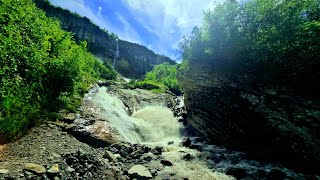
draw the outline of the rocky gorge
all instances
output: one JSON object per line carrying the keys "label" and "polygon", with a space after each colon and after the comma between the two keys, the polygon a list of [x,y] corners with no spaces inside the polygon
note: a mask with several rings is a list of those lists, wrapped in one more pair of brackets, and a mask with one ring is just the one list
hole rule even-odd
{"label": "rocky gorge", "polygon": [[251,160],[245,153],[229,150],[225,148],[211,144],[202,138],[194,136],[194,129],[188,126],[189,122],[184,107],[183,98],[174,96],[170,94],[158,94],[140,89],[127,89],[125,82],[108,85],[101,83],[94,85],[85,96],[82,105],[76,114],[65,114],[61,120],[56,122],[49,122],[33,129],[28,135],[13,143],[7,145],[1,150],[0,179],[142,179],[244,179],[308,179],[309,177],[295,172],[277,164],[270,164]]}
{"label": "rocky gorge", "polygon": [[198,134],[204,137],[212,143],[218,145],[247,152],[250,157],[267,161],[284,163],[288,166],[308,174],[320,173],[320,169],[317,165],[320,159],[319,122],[320,116],[319,105],[318,101],[310,97],[298,95],[285,83],[276,83],[275,80],[266,80],[257,81],[255,74],[246,73],[238,75],[217,70],[208,63],[198,63],[191,64],[182,81],[185,89],[186,106],[188,113],[188,121],[198,132]]}

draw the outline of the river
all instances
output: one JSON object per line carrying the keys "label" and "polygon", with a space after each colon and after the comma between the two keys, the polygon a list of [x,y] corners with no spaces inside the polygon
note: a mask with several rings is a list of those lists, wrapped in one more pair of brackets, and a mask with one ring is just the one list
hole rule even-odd
{"label": "river", "polygon": [[[110,93],[106,87],[92,89],[85,97],[85,100],[91,103],[99,109],[96,112],[100,117],[108,122],[118,140],[135,144],[143,144],[152,147],[160,146],[164,148],[163,158],[171,161],[173,165],[160,171],[155,179],[160,179],[166,175],[171,174],[174,178],[203,179],[236,179],[232,176],[226,175],[225,172],[230,168],[236,168],[245,169],[247,173],[252,174],[264,172],[267,173],[277,169],[296,180],[301,176],[285,168],[275,165],[262,163],[255,161],[246,159],[244,153],[228,150],[224,148],[215,146],[203,141],[196,137],[190,137],[194,145],[193,149],[181,146],[183,139],[181,132],[184,127],[182,123],[177,120],[172,111],[161,103],[143,107],[129,115],[128,109],[116,94]],[[190,159],[186,160],[183,158],[186,154],[190,154]],[[179,107],[184,106],[183,101],[180,101]]]}

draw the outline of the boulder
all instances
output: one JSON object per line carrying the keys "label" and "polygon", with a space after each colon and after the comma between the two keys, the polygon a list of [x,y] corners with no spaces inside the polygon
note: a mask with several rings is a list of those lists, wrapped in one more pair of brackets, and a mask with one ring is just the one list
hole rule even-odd
{"label": "boulder", "polygon": [[46,170],[44,166],[38,164],[32,163],[28,163],[24,165],[24,169],[31,172],[38,174],[42,174],[46,173]]}
{"label": "boulder", "polygon": [[182,157],[182,159],[188,161],[192,159],[193,159],[193,158],[190,153],[187,154]]}
{"label": "boulder", "polygon": [[129,177],[131,178],[144,179],[142,180],[147,179],[152,179],[152,175],[149,170],[145,167],[141,165],[135,165],[131,167],[128,171]]}
{"label": "boulder", "polygon": [[59,173],[60,172],[59,167],[59,165],[58,164],[54,164],[48,171],[48,173],[55,174]]}
{"label": "boulder", "polygon": [[106,151],[104,155],[103,154],[103,158],[105,158],[109,160],[111,162],[116,162],[117,160],[116,156],[111,152],[110,151]]}
{"label": "boulder", "polygon": [[186,137],[186,139],[185,137],[181,143],[182,146],[189,147],[191,144],[191,142],[190,138]]}
{"label": "boulder", "polygon": [[168,160],[163,159],[159,162],[162,162],[160,163],[166,166],[172,166],[173,165],[172,162],[171,162]]}
{"label": "boulder", "polygon": [[154,154],[155,155],[160,155],[163,153],[161,152],[165,152],[164,151],[163,147],[157,146],[150,151],[150,152]]}

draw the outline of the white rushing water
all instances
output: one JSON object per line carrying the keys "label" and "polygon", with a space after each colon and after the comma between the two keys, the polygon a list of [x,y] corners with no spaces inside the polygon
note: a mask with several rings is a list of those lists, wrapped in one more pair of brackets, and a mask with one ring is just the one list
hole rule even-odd
{"label": "white rushing water", "polygon": [[[279,169],[293,179],[300,179],[301,175],[297,174],[292,171],[280,166],[260,163],[256,161],[246,159],[244,153],[229,150],[202,142],[194,142],[194,145],[201,147],[202,152],[192,149],[183,147],[179,144],[183,139],[180,133],[183,127],[173,115],[173,113],[168,107],[163,107],[164,103],[145,107],[137,111],[133,112],[132,116],[129,116],[123,103],[117,96],[109,94],[106,87],[97,87],[92,89],[85,96],[85,101],[93,108],[90,112],[94,113],[100,119],[106,122],[114,132],[118,140],[135,144],[145,144],[151,147],[159,146],[164,147],[165,152],[162,154],[163,158],[171,161],[173,165],[169,167],[165,167],[160,171],[155,179],[171,174],[173,179],[179,179],[184,178],[200,180],[209,180],[213,179],[222,180],[235,179],[232,177],[220,172],[225,172],[229,167],[233,167],[246,169],[250,173],[256,173],[259,169],[269,173],[273,169]],[[154,167],[161,166],[159,161],[151,161],[147,166]],[[193,158],[187,161],[182,158],[189,153]],[[177,106],[183,106],[183,98],[178,99],[182,103]],[[168,142],[174,143],[169,145]]]}
{"label": "white rushing water", "polygon": [[[99,107],[99,115],[102,119],[106,119],[113,130],[115,130],[119,139],[126,142],[135,143],[146,144],[152,147],[159,145],[165,148],[163,155],[164,158],[170,160],[173,164],[173,166],[164,168],[159,174],[175,174],[175,177],[185,177],[191,179],[205,179],[203,180],[212,179],[235,179],[230,176],[220,173],[208,168],[206,162],[201,160],[201,153],[195,150],[182,147],[179,145],[183,138],[180,134],[180,130],[182,126],[174,116],[172,112],[169,108],[160,106],[152,106],[146,107],[133,113],[131,117],[128,115],[122,102],[118,97],[110,95],[105,87],[102,87],[97,90],[91,98],[92,101],[95,106]],[[197,158],[190,161],[183,160],[182,157],[188,153]],[[171,141],[175,142],[170,145],[167,144]],[[150,166],[156,162],[151,162]]]}

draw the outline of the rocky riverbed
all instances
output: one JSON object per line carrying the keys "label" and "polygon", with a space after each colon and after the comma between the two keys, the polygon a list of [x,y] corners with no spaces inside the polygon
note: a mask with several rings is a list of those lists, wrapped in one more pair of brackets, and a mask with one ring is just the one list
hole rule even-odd
{"label": "rocky riverbed", "polygon": [[106,87],[94,85],[85,96],[81,107],[76,114],[64,114],[62,121],[46,123],[31,130],[29,134],[15,142],[1,147],[0,179],[129,179],[236,179],[319,179],[317,176],[309,177],[295,173],[279,165],[270,164],[249,160],[244,153],[229,150],[209,144],[201,138],[193,136],[193,131],[188,125],[182,97],[176,97],[170,94],[156,94],[140,89],[130,90],[118,84]]}

